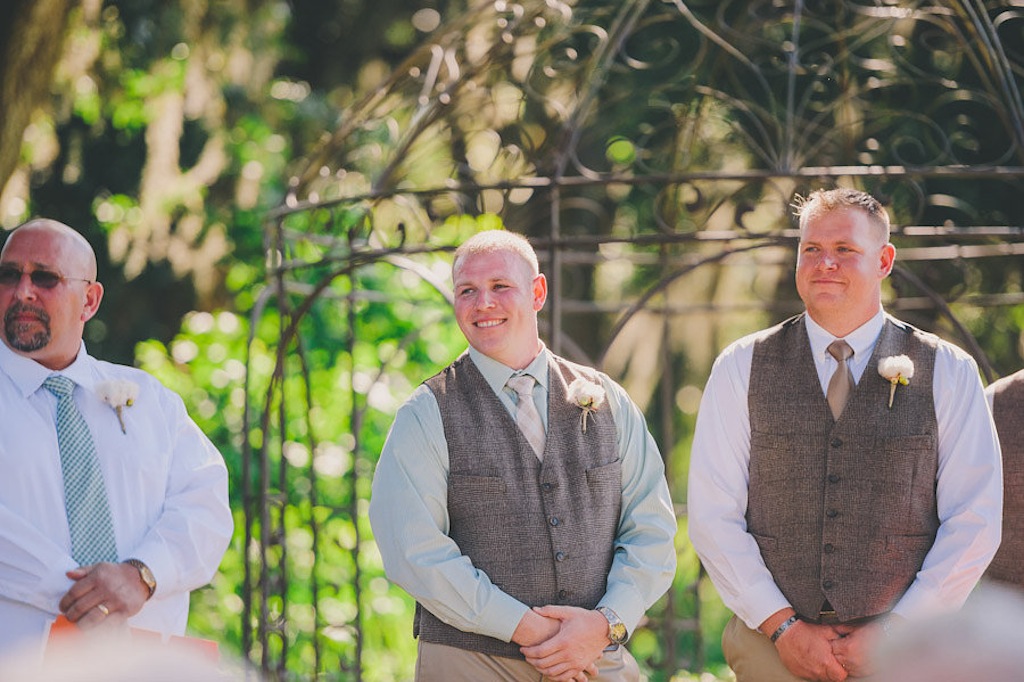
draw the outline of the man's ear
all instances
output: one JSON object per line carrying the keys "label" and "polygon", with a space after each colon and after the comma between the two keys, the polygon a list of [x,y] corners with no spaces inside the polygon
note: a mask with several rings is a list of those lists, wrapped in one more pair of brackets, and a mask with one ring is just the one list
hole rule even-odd
{"label": "man's ear", "polygon": [[882,278],[887,277],[891,272],[894,265],[896,249],[892,243],[887,243],[882,248],[880,256],[880,271]]}
{"label": "man's ear", "polygon": [[85,293],[85,304],[83,308],[81,320],[84,323],[94,317],[98,310],[103,296],[104,290],[103,285],[99,282],[92,282],[87,285]]}
{"label": "man's ear", "polygon": [[548,290],[545,275],[541,273],[534,277],[532,285],[533,297],[533,306],[534,310],[539,312],[545,304]]}

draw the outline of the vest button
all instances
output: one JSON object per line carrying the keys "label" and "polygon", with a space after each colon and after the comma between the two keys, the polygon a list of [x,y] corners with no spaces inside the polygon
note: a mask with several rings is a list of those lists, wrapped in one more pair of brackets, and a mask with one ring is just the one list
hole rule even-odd
{"label": "vest button", "polygon": [[843,442],[841,438],[835,438],[831,440],[831,446],[835,448],[838,448],[842,446]]}
{"label": "vest button", "polygon": [[561,523],[557,517],[551,517],[549,520],[550,525],[553,526],[557,526]]}
{"label": "vest button", "polygon": [[568,592],[565,590],[560,590],[558,594],[559,599],[564,600],[568,597]]}
{"label": "vest button", "polygon": [[830,543],[826,543],[824,546],[824,551],[826,554],[830,554],[834,552],[834,546]]}
{"label": "vest button", "polygon": [[834,484],[839,482],[841,477],[837,474],[833,473],[828,475],[828,480],[829,482]]}
{"label": "vest button", "polygon": [[834,585],[833,581],[829,580],[825,580],[824,582],[823,580],[822,586],[826,589],[831,589]]}
{"label": "vest button", "polygon": [[564,561],[565,557],[565,553],[561,551],[557,551],[555,555],[555,560],[559,562]]}
{"label": "vest button", "polygon": [[550,492],[554,486],[550,483],[546,482],[542,484],[542,490],[546,492]]}
{"label": "vest button", "polygon": [[826,516],[829,518],[835,518],[838,516],[839,512],[835,509],[830,508],[826,512]]}

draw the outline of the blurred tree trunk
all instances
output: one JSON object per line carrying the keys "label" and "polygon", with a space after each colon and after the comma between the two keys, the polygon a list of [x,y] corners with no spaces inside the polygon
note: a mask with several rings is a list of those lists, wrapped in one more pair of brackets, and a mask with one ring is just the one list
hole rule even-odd
{"label": "blurred tree trunk", "polygon": [[23,133],[33,113],[45,100],[49,93],[54,70],[59,60],[71,10],[77,4],[76,0],[5,0],[0,6],[0,191],[4,187],[18,163]]}

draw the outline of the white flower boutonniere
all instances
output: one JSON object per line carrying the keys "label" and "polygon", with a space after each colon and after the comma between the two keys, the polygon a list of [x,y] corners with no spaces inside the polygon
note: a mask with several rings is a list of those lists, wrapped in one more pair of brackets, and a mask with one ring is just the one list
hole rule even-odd
{"label": "white flower boutonniere", "polygon": [[582,378],[577,378],[568,386],[568,401],[581,408],[581,429],[584,434],[587,430],[587,421],[590,414],[597,411],[605,402],[605,391],[601,385]]}
{"label": "white flower boutonniere", "polygon": [[879,374],[891,384],[888,406],[891,410],[897,385],[908,385],[910,380],[914,374],[914,365],[911,359],[905,355],[883,357],[879,362],[878,368]]}
{"label": "white flower boutonniere", "polygon": [[123,412],[124,408],[132,406],[138,397],[139,385],[134,382],[126,380],[113,380],[102,382],[97,385],[96,391],[101,400],[113,407],[117,415],[122,432],[126,434],[126,427]]}

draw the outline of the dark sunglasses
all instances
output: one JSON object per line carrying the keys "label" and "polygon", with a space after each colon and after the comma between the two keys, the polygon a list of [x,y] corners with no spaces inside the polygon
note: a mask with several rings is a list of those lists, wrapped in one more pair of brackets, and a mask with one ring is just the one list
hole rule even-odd
{"label": "dark sunglasses", "polygon": [[0,266],[0,287],[13,287],[19,284],[23,275],[27,274],[32,284],[40,289],[52,289],[64,281],[83,281],[91,284],[93,280],[63,276],[57,273],[46,270],[34,270],[27,273],[13,266]]}

